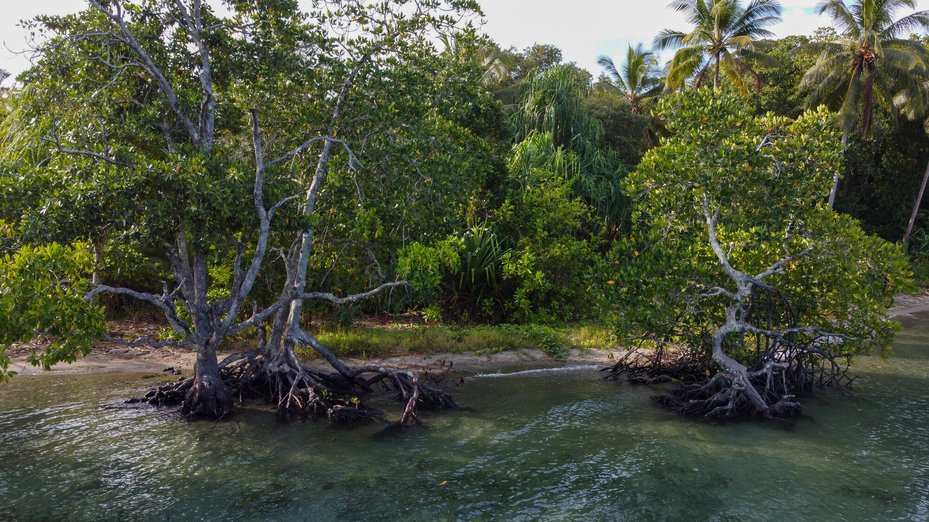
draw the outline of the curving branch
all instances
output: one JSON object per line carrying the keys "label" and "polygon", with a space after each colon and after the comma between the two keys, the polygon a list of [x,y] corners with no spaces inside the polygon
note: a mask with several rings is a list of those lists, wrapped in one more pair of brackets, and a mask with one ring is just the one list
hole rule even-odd
{"label": "curving branch", "polygon": [[303,293],[298,296],[305,300],[323,300],[331,302],[335,304],[341,305],[353,303],[368,299],[380,293],[385,290],[398,287],[409,286],[409,283],[405,281],[393,281],[395,282],[386,283],[366,292],[344,297],[338,297],[331,293],[321,292],[315,292]]}
{"label": "curving branch", "polygon": [[748,275],[735,269],[731,265],[727,254],[720,244],[717,233],[717,226],[721,210],[718,208],[711,212],[708,196],[704,195],[702,207],[707,226],[710,246],[730,278],[738,284]]}
{"label": "curving branch", "polygon": [[785,252],[787,253],[787,257],[783,258],[772,265],[765,271],[755,276],[755,279],[762,280],[769,276],[781,273],[785,266],[812,253],[816,246],[811,244],[798,254],[792,254],[785,248]]}
{"label": "curving branch", "polygon": [[212,149],[215,133],[216,103],[213,91],[212,64],[209,49],[204,39],[204,30],[202,18],[202,0],[193,0],[191,10],[180,0],[174,0],[174,4],[182,14],[183,21],[181,25],[189,35],[200,57],[200,81],[204,96],[201,107],[199,126],[199,134],[201,145],[208,151]]}
{"label": "curving branch", "polygon": [[278,211],[287,204],[300,198],[301,194],[289,196],[284,198],[279,201],[268,210],[269,219]]}
{"label": "curving branch", "polygon": [[[332,138],[326,138],[310,185],[306,192],[302,210],[304,215],[311,216],[315,213],[319,194],[328,170],[334,146],[340,143]],[[375,45],[359,60],[343,82],[331,117],[328,136],[337,136],[342,114],[352,87],[366,64],[382,49],[384,45]],[[299,249],[295,252],[296,257],[293,261],[293,278],[287,281],[297,294],[305,292],[306,288],[309,259],[315,240],[315,229],[311,226],[303,232],[299,240]],[[298,328],[302,311],[302,300],[295,300],[291,305],[286,318],[274,322],[285,328],[284,332],[275,331],[273,337],[278,338],[285,332],[289,332]],[[346,143],[341,142],[342,146],[348,150],[350,163],[352,168],[357,161]]]}
{"label": "curving branch", "polygon": [[143,69],[147,71],[158,84],[164,95],[168,104],[183,124],[194,146],[201,146],[202,142],[199,131],[193,122],[182,110],[179,99],[171,84],[163,72],[145,50],[125,20],[121,6],[119,2],[114,3],[114,9],[105,6],[98,0],[87,0],[91,5],[119,27],[123,35],[125,42],[140,59]]}
{"label": "curving branch", "polygon": [[344,363],[333,353],[312,335],[300,328],[298,327],[292,329],[291,334],[297,342],[312,348],[325,358],[328,363],[342,375],[348,379],[352,380],[362,373],[364,373],[364,369],[360,369],[354,370]]}
{"label": "curving branch", "polygon": [[88,157],[113,165],[120,166],[127,168],[134,168],[132,164],[127,163],[108,155],[88,150],[82,150],[63,147],[60,140],[60,138],[57,134],[54,139],[43,137],[42,140],[43,141],[55,144],[57,151],[63,154]]}
{"label": "curving branch", "polygon": [[259,221],[258,236],[255,251],[252,256],[252,260],[246,273],[235,278],[230,294],[231,297],[226,315],[223,321],[223,327],[228,328],[233,324],[255,283],[265,259],[270,233],[270,227],[274,212],[282,205],[286,203],[287,199],[277,204],[269,211],[265,206],[263,198],[263,189],[267,165],[264,158],[263,143],[259,120],[259,113],[257,107],[251,110],[253,142],[256,166],[255,179],[253,187],[253,201]]}
{"label": "curving branch", "polygon": [[349,164],[350,168],[355,169],[360,163],[346,141],[330,136],[317,136],[308,139],[295,148],[288,152],[273,160],[269,161],[266,165],[268,167],[284,162],[288,161],[303,153],[314,143],[323,142],[339,145],[346,151],[349,157]]}
{"label": "curving branch", "polygon": [[[250,328],[258,326],[279,311],[286,308],[289,304],[295,300],[292,293],[290,294],[285,294],[270,306],[259,312],[256,312],[246,320],[233,326],[226,327],[226,335],[234,335]],[[227,318],[235,319],[230,313]]]}
{"label": "curving branch", "polygon": [[735,298],[735,294],[728,290],[724,288],[720,287],[715,287],[710,289],[706,292],[700,294],[700,298],[709,298],[721,296],[725,296],[731,299]]}
{"label": "curving branch", "polygon": [[163,312],[169,323],[176,332],[180,334],[190,335],[192,333],[189,325],[178,316],[173,304],[173,295],[168,293],[166,287],[164,293],[161,297],[151,293],[141,292],[126,288],[113,287],[105,285],[99,285],[90,291],[84,294],[84,300],[90,301],[102,294],[122,295],[151,304]]}

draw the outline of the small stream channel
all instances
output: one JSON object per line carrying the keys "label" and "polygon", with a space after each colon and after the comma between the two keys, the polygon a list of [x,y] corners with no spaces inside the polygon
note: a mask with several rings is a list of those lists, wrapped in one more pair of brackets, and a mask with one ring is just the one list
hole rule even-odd
{"label": "small stream channel", "polygon": [[762,423],[711,424],[684,420],[651,404],[653,389],[603,381],[593,368],[521,373],[505,377],[468,379],[462,387],[450,384],[457,399],[474,411],[425,416],[428,427],[377,438],[378,426],[339,430],[323,422],[279,424],[268,411],[244,410],[231,421],[186,423],[170,411],[122,406],[121,401],[157,381],[138,374],[16,377],[11,385],[0,385],[0,520],[543,520],[929,520],[929,315],[907,318],[892,359],[862,358],[856,362],[856,399],[847,399],[827,392],[805,400],[809,413],[794,424]]}

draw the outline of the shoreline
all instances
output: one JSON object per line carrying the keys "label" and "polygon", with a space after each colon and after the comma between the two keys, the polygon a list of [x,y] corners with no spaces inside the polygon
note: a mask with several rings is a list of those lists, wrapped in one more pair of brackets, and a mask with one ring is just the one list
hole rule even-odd
{"label": "shoreline", "polygon": [[[414,354],[386,357],[375,357],[363,359],[343,358],[344,362],[350,366],[373,365],[424,372],[441,373],[446,365],[451,364],[450,371],[455,372],[475,373],[585,365],[610,366],[619,350],[595,349],[572,349],[566,359],[554,359],[540,349],[521,349],[490,354],[456,353]],[[175,350],[162,350],[158,353],[139,357],[133,354],[103,353],[93,353],[73,363],[61,363],[46,371],[40,368],[31,366],[23,359],[13,359],[10,365],[11,370],[18,372],[18,376],[82,375],[104,373],[164,373],[167,377],[169,368],[179,370],[184,375],[190,375],[195,361],[195,353]],[[322,359],[309,361],[309,366],[328,367]],[[229,354],[220,354],[220,359]]]}
{"label": "shoreline", "polygon": [[[410,354],[398,356],[363,358],[343,358],[348,365],[378,365],[424,372],[441,372],[445,366],[451,364],[451,371],[473,373],[560,367],[579,365],[593,365],[610,366],[623,348],[571,349],[565,359],[554,359],[540,349],[523,349],[497,352],[489,354],[463,353]],[[111,345],[74,362],[58,364],[49,371],[28,365],[25,356],[11,356],[10,369],[26,376],[53,375],[77,375],[103,373],[167,373],[167,369],[176,369],[187,375],[191,374],[196,354],[174,349],[124,348]],[[920,313],[929,312],[929,294],[901,296],[897,297],[897,305],[888,311],[889,318],[902,319]],[[312,366],[325,366],[325,362],[319,359],[308,362]],[[220,358],[229,354],[223,353]]]}

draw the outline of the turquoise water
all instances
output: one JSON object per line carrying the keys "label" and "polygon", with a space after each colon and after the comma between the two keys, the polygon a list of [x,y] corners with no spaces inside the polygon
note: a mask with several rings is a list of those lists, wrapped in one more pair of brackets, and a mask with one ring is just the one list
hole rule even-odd
{"label": "turquoise water", "polygon": [[792,425],[745,423],[724,425],[687,421],[652,405],[648,397],[657,390],[602,381],[594,370],[520,374],[502,378],[471,378],[461,386],[450,385],[460,402],[474,407],[474,411],[424,416],[429,427],[378,438],[378,426],[338,430],[321,421],[280,425],[268,411],[246,410],[229,422],[185,423],[169,411],[123,406],[120,401],[154,382],[137,374],[19,377],[0,391],[0,519],[103,520],[903,520],[929,520],[929,316],[908,320],[892,359],[864,358],[857,365],[856,399],[826,393],[806,400],[808,415]]}

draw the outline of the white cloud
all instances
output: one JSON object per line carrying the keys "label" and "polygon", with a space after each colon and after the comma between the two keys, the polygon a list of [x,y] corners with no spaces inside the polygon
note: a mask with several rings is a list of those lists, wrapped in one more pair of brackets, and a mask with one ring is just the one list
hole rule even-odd
{"label": "white cloud", "polygon": [[[629,46],[641,42],[649,47],[656,33],[665,28],[687,30],[687,23],[683,16],[667,7],[670,0],[574,0],[567,2],[560,0],[480,0],[486,15],[485,32],[502,45],[523,48],[536,43],[550,43],[562,49],[566,61],[573,61],[597,75],[600,69],[596,64],[597,56],[605,54],[617,57]],[[814,11],[817,0],[780,0],[784,8],[783,21],[771,29],[780,37],[798,34],[811,34],[817,28],[830,25],[828,16],[818,17]],[[917,0],[917,9],[929,11],[929,0]]]}
{"label": "white cloud", "polygon": [[[687,25],[682,15],[666,7],[668,0],[574,0],[567,2],[560,0],[481,0],[486,16],[485,32],[502,45],[523,48],[536,43],[550,43],[562,48],[566,61],[573,61],[596,74],[599,70],[596,61],[598,56],[604,54],[617,56],[624,51],[627,45],[641,42],[649,45],[656,34],[663,28],[686,29]],[[21,72],[28,64],[26,57],[10,52],[26,49],[26,33],[16,25],[19,20],[31,18],[39,14],[64,14],[82,9],[87,4],[81,0],[0,0],[3,5],[3,15],[0,24],[0,67],[15,73]],[[830,24],[827,17],[820,18],[811,12],[817,0],[780,0],[785,9],[783,22],[773,29],[780,36],[795,34],[810,34],[816,28]],[[929,0],[917,0],[917,9],[929,9]]]}
{"label": "white cloud", "polygon": [[4,69],[17,74],[29,65],[27,57],[21,54],[27,47],[27,32],[17,25],[20,21],[33,18],[40,14],[65,14],[78,11],[85,6],[86,2],[79,0],[33,0],[28,2],[16,0],[0,0],[2,4],[2,19],[0,19],[0,68]]}

